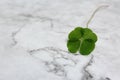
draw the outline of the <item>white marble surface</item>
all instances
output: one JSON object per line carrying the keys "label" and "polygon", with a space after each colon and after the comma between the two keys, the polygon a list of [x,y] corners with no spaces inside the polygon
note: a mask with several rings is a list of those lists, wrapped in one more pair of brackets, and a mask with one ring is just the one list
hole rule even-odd
{"label": "white marble surface", "polygon": [[[1,0],[0,3],[0,80],[120,80],[120,51],[119,46],[120,36],[119,31],[120,33],[120,0]],[[97,33],[99,39],[97,43],[96,42],[96,47],[90,56],[74,55],[68,53],[66,45],[67,37],[69,32],[77,26],[81,26],[85,27],[87,21],[92,13],[96,8],[103,4],[108,4],[109,8],[104,9],[98,12],[92,21],[89,26],[94,31]]]}

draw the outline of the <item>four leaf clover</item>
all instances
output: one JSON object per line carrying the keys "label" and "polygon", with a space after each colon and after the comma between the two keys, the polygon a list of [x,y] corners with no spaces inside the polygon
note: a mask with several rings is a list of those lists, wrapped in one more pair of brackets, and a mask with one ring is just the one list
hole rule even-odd
{"label": "four leaf clover", "polygon": [[97,35],[90,29],[88,27],[89,24],[95,15],[97,11],[98,11],[103,8],[109,7],[109,5],[102,5],[97,8],[95,10],[90,17],[87,23],[86,24],[86,28],[78,27],[77,27],[72,31],[69,33],[68,38],[67,45],[69,52],[74,53],[78,52],[78,50],[80,54],[84,55],[88,55],[94,50],[96,41],[97,41]]}
{"label": "four leaf clover", "polygon": [[76,53],[78,50],[80,54],[84,55],[88,55],[94,50],[96,41],[97,41],[97,37],[95,33],[90,29],[88,28],[76,27],[74,30],[69,33],[68,38],[67,45],[69,52],[74,53]]}

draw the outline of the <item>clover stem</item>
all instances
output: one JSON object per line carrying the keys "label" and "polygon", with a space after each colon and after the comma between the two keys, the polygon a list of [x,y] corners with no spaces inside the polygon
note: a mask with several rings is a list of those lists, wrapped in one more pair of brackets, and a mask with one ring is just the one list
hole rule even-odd
{"label": "clover stem", "polygon": [[109,7],[109,5],[102,5],[97,8],[95,10],[90,17],[86,24],[87,29],[88,27],[88,26],[91,21],[95,15],[97,11],[98,12],[101,8]]}

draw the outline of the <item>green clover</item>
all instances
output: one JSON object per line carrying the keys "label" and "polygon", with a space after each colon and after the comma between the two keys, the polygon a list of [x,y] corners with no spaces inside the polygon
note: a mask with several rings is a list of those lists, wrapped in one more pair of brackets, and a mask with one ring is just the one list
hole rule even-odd
{"label": "green clover", "polygon": [[78,27],[76,28],[72,31],[69,33],[68,38],[67,44],[68,50],[72,53],[76,53],[78,50],[80,54],[84,55],[88,55],[94,50],[96,41],[97,41],[97,37],[95,33],[93,33],[93,31],[91,29],[87,28]]}
{"label": "green clover", "polygon": [[74,30],[69,33],[68,38],[67,45],[69,52],[74,53],[78,52],[78,50],[80,54],[84,55],[88,55],[94,50],[96,41],[97,41],[97,36],[92,30],[88,28],[88,26],[92,19],[95,15],[95,13],[101,9],[102,8],[109,7],[109,5],[102,5],[100,6],[95,10],[86,24],[86,26],[87,28],[78,27],[74,29]]}

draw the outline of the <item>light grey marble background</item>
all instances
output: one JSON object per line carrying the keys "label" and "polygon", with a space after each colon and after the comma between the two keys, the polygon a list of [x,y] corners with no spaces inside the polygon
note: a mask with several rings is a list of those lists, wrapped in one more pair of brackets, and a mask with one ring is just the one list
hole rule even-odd
{"label": "light grey marble background", "polygon": [[[119,44],[120,38],[120,0],[0,0],[0,80],[120,80],[120,42]],[[77,55],[73,55],[68,52],[66,45],[68,33],[76,27],[79,26],[86,27],[86,23],[89,18],[94,10],[99,6],[105,4],[110,6],[105,9],[100,10],[95,16],[89,26],[98,36],[98,42],[96,43],[96,47],[92,54],[88,56]]]}

